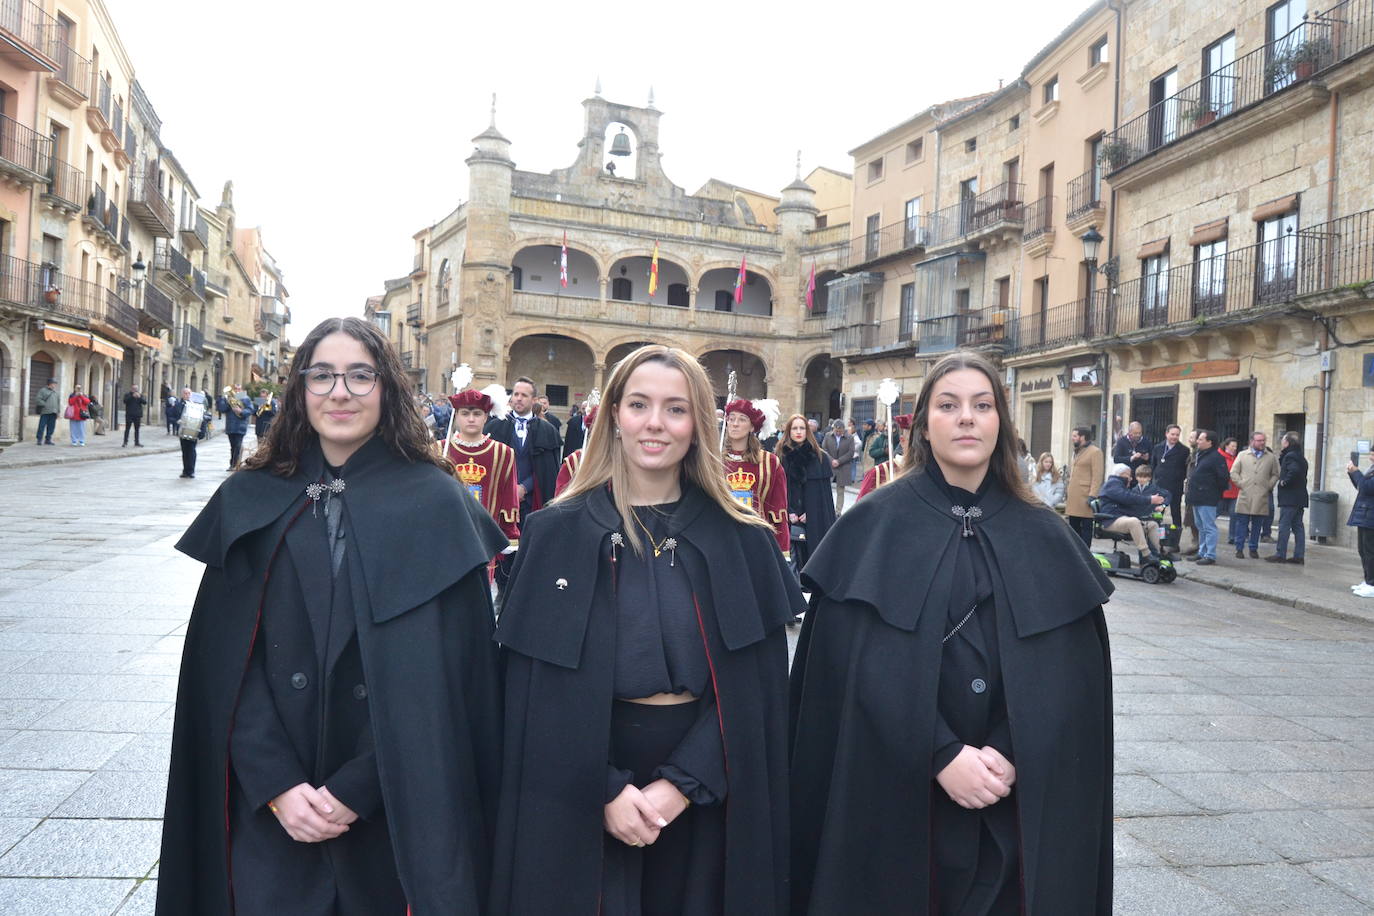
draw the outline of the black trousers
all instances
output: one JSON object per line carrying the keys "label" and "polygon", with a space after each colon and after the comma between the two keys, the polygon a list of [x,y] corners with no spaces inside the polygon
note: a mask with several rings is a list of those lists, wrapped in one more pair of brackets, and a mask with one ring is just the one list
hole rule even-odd
{"label": "black trousers", "polygon": [[1358,551],[1362,564],[1365,584],[1374,585],[1374,528],[1358,527]]}
{"label": "black trousers", "polygon": [[123,444],[128,445],[130,430],[133,429],[135,445],[140,444],[141,423],[142,419],[140,415],[139,417],[126,417],[126,421],[124,429]]}
{"label": "black trousers", "polygon": [[236,468],[239,464],[244,436],[246,434],[241,433],[237,434],[227,434],[230,447],[230,468]]}
{"label": "black trousers", "polygon": [[[725,826],[723,805],[703,807],[691,805],[663,831],[652,845],[643,848],[631,847],[608,834],[603,834],[602,916],[714,916],[723,912]],[[658,706],[616,701],[613,705],[611,729],[611,764],[634,773],[634,786],[646,787],[654,770],[668,758],[697,720],[700,702]]]}
{"label": "black trousers", "polygon": [[183,475],[190,476],[194,476],[196,461],[196,452],[197,440],[190,440],[182,438],[180,441],[183,469]]}
{"label": "black trousers", "polygon": [[1085,544],[1091,550],[1093,537],[1094,520],[1089,517],[1066,516],[1072,529],[1076,531]]}

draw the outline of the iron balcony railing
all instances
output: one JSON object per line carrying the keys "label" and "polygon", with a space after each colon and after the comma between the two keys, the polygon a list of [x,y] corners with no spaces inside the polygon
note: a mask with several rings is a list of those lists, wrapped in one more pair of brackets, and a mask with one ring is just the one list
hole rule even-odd
{"label": "iron balcony railing", "polygon": [[[127,252],[129,250],[131,241],[130,232],[130,223],[126,215],[120,222],[119,241],[120,246]],[[116,209],[116,217],[119,213]]]}
{"label": "iron balcony railing", "polygon": [[422,270],[424,266],[424,252],[419,252],[414,257],[412,274]]}
{"label": "iron balcony railing", "polygon": [[192,266],[189,260],[179,251],[164,243],[158,246],[155,253],[155,264],[157,268],[174,276],[189,290],[192,286]]}
{"label": "iron balcony railing", "polygon": [[892,350],[911,350],[922,353],[942,352],[963,347],[1004,344],[1007,340],[1007,313],[996,309],[982,309],[923,319],[907,316],[871,323],[834,329],[831,333],[831,353],[871,353]]}
{"label": "iron balcony railing", "polygon": [[85,181],[83,173],[64,161],[54,158],[49,163],[46,195],[67,204],[75,210],[81,210]]}
{"label": "iron balcony railing", "polygon": [[122,105],[117,101],[112,104],[112,112],[110,122],[111,130],[117,139],[122,142],[124,129],[124,115]]}
{"label": "iron balcony railing", "polygon": [[406,314],[407,323],[418,325],[422,317],[422,303],[417,301],[407,305]]}
{"label": "iron balcony railing", "polygon": [[1073,179],[1068,184],[1068,208],[1066,212],[1066,220],[1072,220],[1092,210],[1102,208],[1102,173],[1101,168],[1096,167]]}
{"label": "iron balcony railing", "polygon": [[90,61],[78,53],[64,41],[58,40],[55,44],[56,59],[58,63],[58,68],[51,78],[60,82],[84,98],[89,98],[91,82],[90,69]]}
{"label": "iron balcony railing", "polygon": [[0,28],[16,38],[30,48],[51,59],[55,59],[57,55],[57,22],[38,5],[28,0],[0,0]]}
{"label": "iron balcony railing", "polygon": [[1023,242],[1028,242],[1053,230],[1054,226],[1054,216],[1055,198],[1051,196],[1046,196],[1025,206],[1024,211]]}
{"label": "iron balcony railing", "polygon": [[204,301],[207,297],[206,284],[206,277],[204,272],[198,268],[192,267],[191,271],[192,285],[192,291],[200,300]]}
{"label": "iron balcony railing", "polygon": [[132,122],[126,125],[124,137],[124,151],[131,164],[137,161],[137,138],[132,126]]}
{"label": "iron balcony railing", "polygon": [[228,294],[229,282],[228,272],[215,270],[207,270],[205,276],[205,284],[207,288],[224,294]]}
{"label": "iron balcony railing", "polygon": [[196,247],[202,250],[208,249],[208,223],[203,215],[197,211],[192,214],[188,214],[180,230],[182,243],[186,247]]}
{"label": "iron balcony railing", "polygon": [[0,158],[13,165],[27,172],[46,176],[51,157],[52,141],[42,136],[32,129],[7,116],[0,115]]}
{"label": "iron balcony railing", "polygon": [[1172,328],[1228,318],[1243,320],[1247,314],[1267,311],[1306,296],[1374,281],[1374,213],[1373,209],[1346,216],[1273,239],[1127,281],[1097,292],[1090,298],[1017,317],[1012,337],[1016,352]]}
{"label": "iron balcony railing", "polygon": [[97,73],[93,75],[93,90],[90,96],[95,100],[97,109],[103,118],[106,125],[111,125],[112,88],[109,80]]}
{"label": "iron balcony railing", "polygon": [[1021,222],[1024,217],[1024,185],[1013,182],[1004,182],[985,192],[963,199],[958,203],[931,214],[929,245],[942,245],[954,242],[968,235],[983,231],[1005,222]]}
{"label": "iron balcony railing", "polygon": [[143,309],[155,325],[171,329],[174,323],[174,309],[172,301],[167,295],[150,282],[145,282],[142,287],[142,301]]}
{"label": "iron balcony railing", "polygon": [[1363,51],[1374,45],[1374,0],[1346,0],[1322,14],[1312,14],[1294,29],[1160,101],[1107,136],[1100,155],[1105,169],[1110,172],[1122,169],[1159,149],[1252,106],[1285,89],[1312,78],[1316,74]]}
{"label": "iron balcony railing", "polygon": [[414,361],[415,355],[414,351],[407,350],[400,353],[402,363],[404,368],[409,369],[414,368]]}
{"label": "iron balcony railing", "polygon": [[130,337],[136,336],[138,329],[138,311],[121,297],[114,289],[106,288],[104,292],[104,306],[100,317],[103,322],[123,332]]}
{"label": "iron balcony railing", "polygon": [[157,182],[158,172],[157,162],[149,162],[141,175],[135,175],[130,187],[127,207],[130,215],[137,220],[155,237],[170,238],[173,233],[176,223],[175,215],[170,204],[162,194]]}
{"label": "iron balcony railing", "polygon": [[846,249],[841,254],[843,263],[848,266],[854,266],[894,256],[924,248],[929,237],[930,214],[910,217],[863,234],[848,241]]}

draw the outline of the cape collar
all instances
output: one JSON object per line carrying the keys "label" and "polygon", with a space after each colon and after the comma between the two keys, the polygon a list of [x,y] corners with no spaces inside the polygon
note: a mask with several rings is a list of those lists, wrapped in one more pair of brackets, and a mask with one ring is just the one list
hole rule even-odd
{"label": "cape collar", "polygon": [[[858,601],[872,606],[888,625],[913,632],[926,608],[943,616],[953,578],[953,550],[964,526],[943,489],[929,474],[905,475],[873,492],[840,517],[803,571],[803,579],[834,601]],[[993,577],[1001,580],[1000,595],[1005,595],[1019,636],[1025,637],[1072,622],[1106,601],[1113,587],[1081,542],[1051,510],[1031,506],[994,484],[978,504],[984,513],[972,523],[973,535],[981,538]]]}

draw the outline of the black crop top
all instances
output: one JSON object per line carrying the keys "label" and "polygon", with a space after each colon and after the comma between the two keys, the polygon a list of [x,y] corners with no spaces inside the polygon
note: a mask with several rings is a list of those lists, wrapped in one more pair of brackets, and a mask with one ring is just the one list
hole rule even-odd
{"label": "black crop top", "polygon": [[[660,693],[689,693],[700,698],[705,690],[710,675],[692,593],[682,558],[665,547],[656,558],[643,529],[627,518],[627,527],[634,525],[644,547],[642,556],[628,546],[617,549],[616,619],[617,631],[613,696],[624,699],[637,699]],[[656,544],[661,545],[670,532],[672,514],[680,504],[676,502],[654,506],[637,506],[634,510]]]}

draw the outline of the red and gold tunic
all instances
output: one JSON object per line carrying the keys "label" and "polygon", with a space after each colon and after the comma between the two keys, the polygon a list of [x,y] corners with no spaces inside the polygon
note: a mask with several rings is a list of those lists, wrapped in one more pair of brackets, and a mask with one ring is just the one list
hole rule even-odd
{"label": "red and gold tunic", "polygon": [[876,489],[891,482],[896,474],[900,472],[900,465],[889,460],[876,465],[867,472],[862,480],[857,499],[861,499],[866,495]]}
{"label": "red and gold tunic", "polygon": [[732,495],[737,501],[759,513],[775,530],[775,535],[781,551],[787,552],[790,548],[790,528],[788,520],[787,480],[778,458],[772,453],[763,451],[761,463],[749,462],[727,451],[724,462],[727,483]]}
{"label": "red and gold tunic", "polygon": [[455,466],[455,476],[493,518],[513,544],[519,539],[519,501],[517,497],[514,451],[510,447],[485,436],[480,444],[475,446],[464,445],[455,434],[448,441],[445,455]]}
{"label": "red and gold tunic", "polygon": [[561,465],[556,479],[555,496],[561,493],[571,482],[580,464],[584,449],[578,449],[566,456]]}

